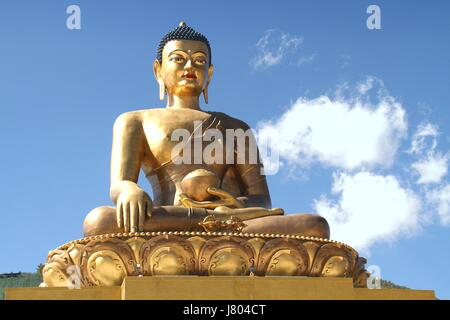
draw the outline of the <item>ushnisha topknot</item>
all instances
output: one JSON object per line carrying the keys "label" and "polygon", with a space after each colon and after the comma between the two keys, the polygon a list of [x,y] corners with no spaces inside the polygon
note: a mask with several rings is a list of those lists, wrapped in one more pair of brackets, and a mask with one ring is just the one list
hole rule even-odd
{"label": "ushnisha topknot", "polygon": [[158,47],[157,54],[157,60],[162,62],[162,54],[164,47],[166,43],[172,40],[189,40],[198,41],[202,42],[207,45],[209,53],[209,64],[211,65],[212,58],[210,45],[208,39],[202,34],[196,31],[192,28],[186,25],[186,23],[182,21],[179,26],[165,35],[161,40]]}

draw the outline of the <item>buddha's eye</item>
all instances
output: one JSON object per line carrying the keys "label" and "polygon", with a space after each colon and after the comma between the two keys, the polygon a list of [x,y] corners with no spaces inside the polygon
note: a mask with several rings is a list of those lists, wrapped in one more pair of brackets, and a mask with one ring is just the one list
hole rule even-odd
{"label": "buddha's eye", "polygon": [[184,58],[180,56],[174,56],[170,58],[169,61],[172,61],[176,63],[180,63],[184,62]]}
{"label": "buddha's eye", "polygon": [[202,65],[206,64],[206,59],[202,58],[196,58],[195,61],[196,64]]}

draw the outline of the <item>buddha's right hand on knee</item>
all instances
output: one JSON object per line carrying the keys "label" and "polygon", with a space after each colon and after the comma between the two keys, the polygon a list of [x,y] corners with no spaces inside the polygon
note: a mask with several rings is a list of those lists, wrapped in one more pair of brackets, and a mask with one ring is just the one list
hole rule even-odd
{"label": "buddha's right hand on knee", "polygon": [[151,216],[153,205],[150,196],[142,189],[136,185],[136,187],[127,187],[122,190],[117,198],[116,208],[117,222],[119,228],[123,228],[125,232],[135,232],[144,230],[144,223],[146,218]]}

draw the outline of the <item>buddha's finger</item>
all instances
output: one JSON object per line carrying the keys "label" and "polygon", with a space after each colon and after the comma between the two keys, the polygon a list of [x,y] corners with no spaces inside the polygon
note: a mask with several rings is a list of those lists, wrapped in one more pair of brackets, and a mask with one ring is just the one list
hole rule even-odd
{"label": "buddha's finger", "polygon": [[192,201],[185,193],[181,193],[179,196],[180,202],[184,205],[182,206],[189,207],[190,207],[190,202]]}
{"label": "buddha's finger", "polygon": [[123,228],[123,221],[122,216],[123,218],[122,202],[120,201],[119,200],[116,210],[117,224],[118,228]]}
{"label": "buddha's finger", "polygon": [[146,211],[146,204],[144,201],[143,203],[139,202],[138,207],[139,211],[138,222],[138,231],[143,231],[144,227],[144,222]]}
{"label": "buddha's finger", "polygon": [[274,209],[270,209],[271,213],[271,215],[284,215],[284,210],[281,208],[272,208]]}
{"label": "buddha's finger", "polygon": [[125,232],[129,232],[130,228],[130,221],[129,203],[127,202],[126,201],[123,205],[123,210],[124,228]]}
{"label": "buddha's finger", "polygon": [[192,208],[192,200],[188,198],[185,198],[181,200],[181,204],[182,203],[184,207],[191,208]]}
{"label": "buddha's finger", "polygon": [[243,207],[243,204],[232,195],[226,191],[219,189],[210,187],[206,190],[211,194],[220,197],[220,200],[212,202],[217,205],[221,205],[235,208],[239,208]]}
{"label": "buddha's finger", "polygon": [[146,203],[146,207],[145,209],[147,210],[145,210],[148,217],[151,217],[152,213],[153,205],[151,201],[147,201]]}
{"label": "buddha's finger", "polygon": [[186,202],[189,208],[202,208],[209,209],[213,209],[218,206],[217,205],[215,202],[209,201],[198,201],[190,199],[187,199]]}
{"label": "buddha's finger", "polygon": [[137,204],[134,201],[130,203],[130,231],[132,232],[136,232],[137,230],[138,223],[138,219],[139,213],[138,212],[139,208]]}
{"label": "buddha's finger", "polygon": [[232,198],[234,197],[229,193],[221,189],[216,188],[212,187],[208,187],[206,191],[212,195],[220,197],[221,199]]}
{"label": "buddha's finger", "polygon": [[186,193],[180,193],[179,195],[180,201],[182,201],[186,199],[190,199],[187,195]]}

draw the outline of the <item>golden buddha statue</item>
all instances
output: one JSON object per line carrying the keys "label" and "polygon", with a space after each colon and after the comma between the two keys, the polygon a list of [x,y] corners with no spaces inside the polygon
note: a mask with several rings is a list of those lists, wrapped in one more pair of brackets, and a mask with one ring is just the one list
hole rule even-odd
{"label": "golden buddha statue", "polygon": [[[208,103],[208,87],[212,78],[211,49],[207,38],[182,22],[178,27],[164,36],[159,45],[157,58],[153,65],[161,101],[167,97],[167,107],[128,112],[119,116],[114,125],[112,151],[110,196],[116,207],[106,206],[94,208],[84,220],[84,238],[71,241],[49,252],[43,272],[43,286],[53,287],[80,286],[119,286],[126,276],[180,275],[287,276],[336,277],[353,278],[355,286],[365,286],[366,273],[364,269],[365,259],[359,257],[356,251],[347,245],[329,239],[329,226],[324,218],[313,214],[285,214],[281,208],[271,208],[271,200],[259,153],[248,125],[244,122],[220,112],[201,111],[199,99],[202,93]],[[141,169],[152,186],[153,200],[137,183]],[[236,136],[222,135],[230,131],[247,133],[248,139],[241,145],[235,143]],[[207,143],[214,136],[215,149]],[[196,157],[210,151],[211,157]],[[180,143],[178,137],[184,137]]]}
{"label": "golden buddha statue", "polygon": [[[238,163],[235,156],[233,163],[216,163],[208,164],[203,161],[192,164],[174,164],[172,150],[178,142],[170,139],[174,131],[181,128],[193,134],[196,122],[208,128],[235,129],[250,129],[246,123],[223,113],[203,111],[200,107],[200,96],[203,92],[206,104],[208,100],[208,87],[211,81],[214,69],[211,63],[211,50],[208,39],[182,22],[177,28],[162,39],[158,51],[158,56],[153,65],[155,77],[159,85],[160,99],[167,97],[167,107],[128,112],[119,116],[114,125],[111,167],[111,181],[110,196],[116,207],[103,206],[95,209],[89,213],[84,222],[84,235],[88,236],[120,232],[153,231],[169,230],[174,231],[196,231],[203,230],[202,222],[208,215],[222,221],[232,217],[244,221],[245,226],[239,231],[255,233],[279,233],[329,238],[329,228],[325,219],[317,215],[307,214],[284,215],[282,209],[271,209],[271,200],[265,176],[261,173],[262,163],[260,159],[255,163]],[[202,170],[217,178],[216,185],[202,187],[211,197],[206,201],[204,195],[200,200],[188,196],[191,190],[198,190],[198,182],[189,184],[188,190],[182,190],[182,181],[185,176]],[[141,169],[152,185],[154,200],[137,184],[139,173]],[[245,150],[247,160],[249,150]]]}

